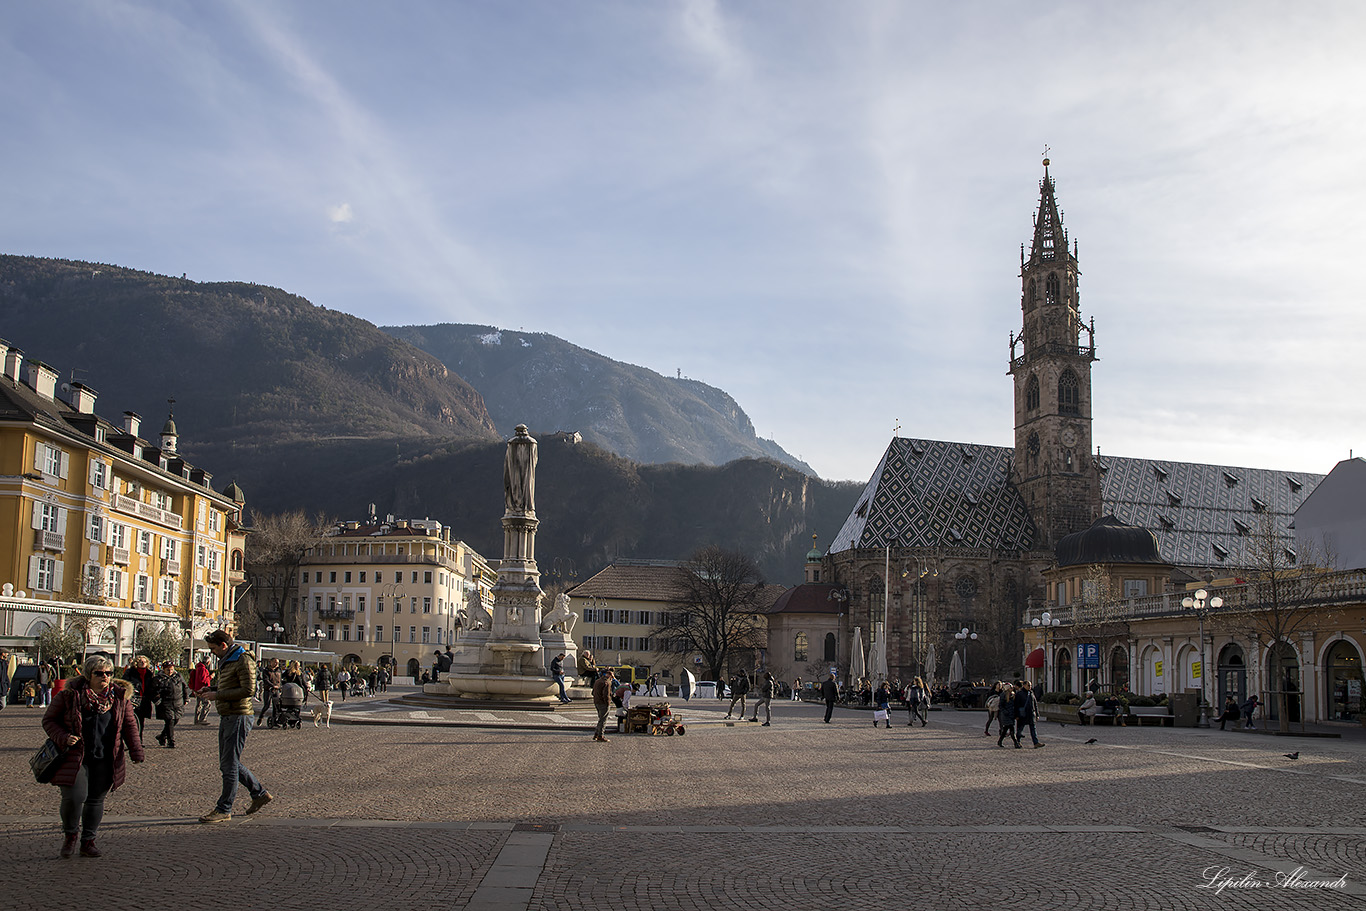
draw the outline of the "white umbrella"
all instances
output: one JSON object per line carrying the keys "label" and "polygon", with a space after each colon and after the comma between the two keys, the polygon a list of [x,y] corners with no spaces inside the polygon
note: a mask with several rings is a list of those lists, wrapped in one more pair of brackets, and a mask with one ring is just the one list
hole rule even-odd
{"label": "white umbrella", "polygon": [[937,658],[934,645],[929,645],[925,661],[924,676],[924,681],[927,686],[933,686]]}
{"label": "white umbrella", "polygon": [[884,625],[880,621],[877,625],[877,634],[878,638],[873,659],[873,674],[879,683],[888,679],[887,649]]}
{"label": "white umbrella", "polygon": [[855,627],[853,631],[853,640],[850,675],[851,674],[851,685],[856,685],[866,674],[864,651],[861,632],[861,628]]}
{"label": "white umbrella", "polygon": [[689,671],[684,669],[682,673],[682,683],[680,689],[680,695],[686,701],[690,699],[691,694],[695,691],[696,683],[694,675]]}
{"label": "white umbrella", "polygon": [[952,684],[960,680],[964,679],[962,658],[958,652],[954,652],[951,660],[949,672],[949,683]]}

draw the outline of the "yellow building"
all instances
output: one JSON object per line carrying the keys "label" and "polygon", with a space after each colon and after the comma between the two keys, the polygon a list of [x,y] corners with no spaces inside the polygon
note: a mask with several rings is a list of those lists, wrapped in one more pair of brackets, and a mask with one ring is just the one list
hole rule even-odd
{"label": "yellow building", "polygon": [[141,437],[141,417],[126,411],[119,426],[94,414],[96,391],[80,383],[63,384],[58,396],[58,371],[38,361],[24,362],[23,352],[0,339],[0,531],[0,582],[10,584],[12,594],[0,607],[0,637],[23,647],[47,625],[65,625],[74,614],[84,626],[88,643],[104,645],[121,658],[133,648],[135,635],[166,624],[192,628],[198,638],[214,627],[233,628],[234,585],[242,581],[241,491],[233,484],[223,494],[212,489],[210,474],[180,458],[175,423],[169,418],[155,443]]}
{"label": "yellow building", "polygon": [[482,556],[461,540],[452,540],[450,529],[435,521],[369,517],[365,522],[341,522],[306,552],[301,568],[299,616],[305,617],[313,643],[342,657],[344,663],[373,665],[391,662],[402,675],[431,667],[434,652],[447,649],[471,599],[488,606],[496,574]]}

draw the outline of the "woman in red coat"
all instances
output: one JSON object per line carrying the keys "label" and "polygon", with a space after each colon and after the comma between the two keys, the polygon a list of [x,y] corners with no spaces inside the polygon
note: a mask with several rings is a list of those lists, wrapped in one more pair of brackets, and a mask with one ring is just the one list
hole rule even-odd
{"label": "woman in red coat", "polygon": [[126,683],[114,680],[113,664],[107,657],[96,655],[86,659],[81,675],[55,695],[43,718],[43,728],[55,744],[68,750],[52,782],[61,790],[60,815],[64,836],[61,857],[68,858],[75,852],[79,832],[81,856],[100,857],[95,841],[102,818],[106,794],[125,782],[125,747],[135,764],[144,761],[144,753]]}

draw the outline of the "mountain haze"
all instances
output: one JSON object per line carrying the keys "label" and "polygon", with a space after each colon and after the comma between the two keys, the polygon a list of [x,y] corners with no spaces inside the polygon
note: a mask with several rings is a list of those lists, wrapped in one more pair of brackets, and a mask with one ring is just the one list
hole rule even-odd
{"label": "mountain haze", "polygon": [[721,465],[739,458],[772,458],[814,476],[813,468],[783,450],[775,441],[758,439],[748,415],[726,392],[696,380],[667,377],[649,369],[616,361],[551,335],[467,324],[442,324],[426,326],[386,326],[380,328],[436,357],[480,390],[492,419],[505,436],[510,436],[516,424],[581,432],[584,439],[637,462]]}

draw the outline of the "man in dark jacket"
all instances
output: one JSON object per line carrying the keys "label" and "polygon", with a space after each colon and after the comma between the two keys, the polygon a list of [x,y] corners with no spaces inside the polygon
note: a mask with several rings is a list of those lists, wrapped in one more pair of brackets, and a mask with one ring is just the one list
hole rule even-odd
{"label": "man in dark jacket", "polygon": [[569,703],[573,701],[567,695],[565,684],[564,661],[566,654],[561,652],[551,661],[551,672],[559,690],[559,699],[561,703]]}
{"label": "man in dark jacket", "polygon": [[7,650],[0,649],[0,709],[3,709],[7,702],[11,682],[10,655]]}
{"label": "man in dark jacket", "polygon": [[614,687],[614,673],[610,667],[601,670],[593,685],[594,706],[598,714],[598,720],[593,740],[600,742],[608,742],[605,733],[606,720],[612,704],[611,700]]}
{"label": "man in dark jacket", "polygon": [[1020,748],[1020,742],[1015,732],[1016,718],[1016,709],[1015,702],[1018,691],[1010,685],[1002,687],[998,708],[999,731],[998,736],[998,747],[1004,747],[1003,741],[1008,735],[1012,740],[1016,748]]}
{"label": "man in dark jacket", "polygon": [[764,709],[766,716],[762,726],[770,726],[771,720],[771,704],[777,693],[777,682],[771,672],[766,671],[763,678],[760,682],[758,693],[754,707],[754,716],[750,718],[750,722],[757,722],[760,708]]}
{"label": "man in dark jacket", "polygon": [[732,712],[738,701],[740,707],[739,716],[742,721],[745,715],[745,704],[746,696],[749,691],[749,680],[745,674],[735,674],[731,680],[731,700],[726,717],[727,719],[731,718]]}
{"label": "man in dark jacket", "polygon": [[832,672],[827,679],[822,682],[820,691],[826,707],[824,719],[824,723],[830,723],[833,709],[838,698],[838,686],[835,678],[835,674]]}
{"label": "man in dark jacket", "polygon": [[252,700],[255,688],[256,667],[253,658],[225,630],[213,630],[204,639],[219,662],[214,685],[197,694],[214,700],[220,717],[219,755],[223,786],[219,800],[214,809],[200,818],[203,823],[223,822],[230,819],[239,784],[246,786],[251,796],[251,806],[245,811],[247,815],[255,813],[274,798],[270,793],[241,761],[241,754],[254,719]]}
{"label": "man in dark jacket", "polygon": [[188,692],[183,680],[176,670],[173,662],[168,660],[162,663],[161,671],[153,678],[156,697],[156,716],[164,722],[162,732],[155,737],[159,743],[168,748],[175,748],[174,731],[188,698]]}
{"label": "man in dark jacket", "polygon": [[1016,747],[1020,748],[1024,729],[1028,726],[1034,748],[1046,746],[1038,740],[1036,729],[1036,712],[1037,704],[1032,691],[1032,684],[1028,681],[1024,681],[1015,695],[1014,706],[1016,718]]}
{"label": "man in dark jacket", "polygon": [[283,672],[278,658],[270,658],[262,672],[261,690],[262,706],[256,718],[255,724],[259,725],[266,715],[273,707],[275,701],[279,698],[283,681]]}

